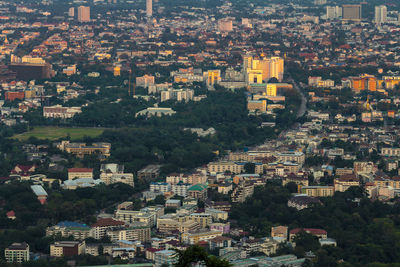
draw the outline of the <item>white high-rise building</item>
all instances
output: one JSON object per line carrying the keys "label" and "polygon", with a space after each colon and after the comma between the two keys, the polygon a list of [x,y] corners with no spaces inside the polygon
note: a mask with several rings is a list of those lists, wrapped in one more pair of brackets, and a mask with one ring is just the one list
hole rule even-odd
{"label": "white high-rise building", "polygon": [[379,6],[375,6],[375,23],[379,24],[386,23],[387,21],[387,7],[385,5],[381,5]]}
{"label": "white high-rise building", "polygon": [[326,18],[329,20],[336,19],[342,16],[342,8],[339,6],[327,6],[326,9]]}
{"label": "white high-rise building", "polygon": [[146,15],[147,17],[151,17],[153,12],[152,7],[152,0],[146,0]]}

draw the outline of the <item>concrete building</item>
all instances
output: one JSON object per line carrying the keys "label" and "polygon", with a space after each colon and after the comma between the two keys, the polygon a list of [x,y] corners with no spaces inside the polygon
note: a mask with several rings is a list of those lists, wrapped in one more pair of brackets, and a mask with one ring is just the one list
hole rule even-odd
{"label": "concrete building", "polygon": [[326,18],[329,20],[338,19],[336,18],[342,17],[342,7],[336,6],[327,6],[326,9]]}
{"label": "concrete building", "polygon": [[68,171],[68,180],[72,180],[78,178],[88,178],[93,179],[93,169],[91,168],[69,168]]}
{"label": "concrete building", "polygon": [[60,105],[54,105],[56,106],[51,106],[43,107],[43,116],[46,118],[58,118],[65,119],[74,117],[77,114],[82,112],[81,107],[63,107]]}
{"label": "concrete building", "polygon": [[335,191],[333,186],[302,186],[301,188],[301,192],[302,194],[306,194],[307,196],[316,197],[330,197],[334,195],[334,191]]}
{"label": "concrete building", "polygon": [[361,20],[362,16],[362,9],[361,4],[357,4],[355,5],[344,5],[342,6],[343,14],[343,20]]}
{"label": "concrete building", "polygon": [[375,20],[374,20],[376,24],[383,24],[387,22],[387,7],[385,5],[381,5],[379,6],[375,6]]}
{"label": "concrete building", "polygon": [[223,18],[218,21],[218,31],[223,32],[231,32],[233,29],[233,23],[232,19],[228,18]]}
{"label": "concrete building", "polygon": [[29,246],[27,243],[23,242],[21,243],[14,243],[4,250],[4,255],[6,262],[11,263],[20,263],[25,262],[30,260],[30,255]]}
{"label": "concrete building", "polygon": [[70,7],[68,11],[68,16],[70,17],[74,17],[75,15],[75,8],[74,7]]}
{"label": "concrete building", "polygon": [[192,245],[197,244],[201,241],[206,241],[210,240],[219,236],[222,236],[222,232],[220,231],[201,230],[197,232],[187,233],[183,233],[182,236],[182,241],[186,244]]}
{"label": "concrete building", "polygon": [[152,0],[146,0],[146,16],[148,17],[152,17],[153,11],[152,4]]}
{"label": "concrete building", "polygon": [[175,263],[177,259],[176,256],[176,252],[173,250],[163,250],[159,251],[156,251],[154,254],[155,267],[168,266],[173,266]]}
{"label": "concrete building", "polygon": [[192,198],[204,200],[207,199],[207,185],[201,184],[196,184],[187,189],[188,196]]}
{"label": "concrete building", "polygon": [[155,77],[151,75],[143,75],[145,76],[137,77],[136,78],[136,86],[140,86],[145,88],[149,88],[148,87],[155,84]]}
{"label": "concrete building", "polygon": [[79,6],[78,9],[78,21],[81,22],[90,22],[90,7],[86,6]]}
{"label": "concrete building", "polygon": [[85,252],[85,241],[58,241],[50,245],[50,256],[55,257],[71,256],[84,254]]}
{"label": "concrete building", "polygon": [[101,142],[97,143],[93,143],[90,147],[90,145],[86,145],[86,143],[70,143],[70,141],[61,141],[61,143],[58,143],[57,148],[68,153],[74,154],[76,156],[80,158],[82,158],[86,155],[90,155],[94,153],[98,153],[103,157],[108,157],[110,156],[111,144],[109,143]]}

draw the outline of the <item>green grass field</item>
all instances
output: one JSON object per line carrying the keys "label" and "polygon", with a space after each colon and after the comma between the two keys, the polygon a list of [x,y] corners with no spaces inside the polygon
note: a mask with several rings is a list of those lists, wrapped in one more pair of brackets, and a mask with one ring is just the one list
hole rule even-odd
{"label": "green grass field", "polygon": [[33,128],[31,131],[20,134],[15,135],[11,138],[15,139],[19,139],[20,141],[24,141],[28,139],[32,136],[39,139],[43,139],[56,140],[60,138],[64,138],[69,135],[71,138],[71,140],[77,140],[81,139],[85,136],[96,137],[102,134],[104,130],[103,128],[68,128],[58,127],[38,126]]}

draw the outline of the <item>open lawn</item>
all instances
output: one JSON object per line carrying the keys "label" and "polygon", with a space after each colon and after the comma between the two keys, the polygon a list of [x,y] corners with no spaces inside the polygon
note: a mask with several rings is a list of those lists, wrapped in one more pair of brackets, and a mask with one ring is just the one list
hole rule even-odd
{"label": "open lawn", "polygon": [[65,128],[59,127],[40,126],[34,127],[31,131],[20,134],[15,135],[11,138],[18,139],[24,141],[28,139],[32,136],[39,139],[43,139],[56,140],[60,138],[64,138],[70,136],[72,140],[77,140],[81,139],[85,136],[94,137],[101,135],[105,128]]}

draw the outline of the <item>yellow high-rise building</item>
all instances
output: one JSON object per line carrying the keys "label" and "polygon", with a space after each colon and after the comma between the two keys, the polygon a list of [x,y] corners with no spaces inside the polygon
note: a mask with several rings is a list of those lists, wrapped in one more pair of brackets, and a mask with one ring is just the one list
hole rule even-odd
{"label": "yellow high-rise building", "polygon": [[206,82],[208,87],[213,87],[217,82],[218,84],[221,80],[221,71],[219,70],[208,70],[207,73],[206,78],[207,76],[207,82]]}
{"label": "yellow high-rise building", "polygon": [[[284,67],[284,59],[280,57],[264,57],[260,58],[247,55],[243,56],[243,70],[246,76],[246,80],[247,84],[262,83],[262,81],[267,82],[271,78],[275,77],[279,81],[283,81]],[[258,79],[258,75],[255,83],[254,75],[261,73],[261,83]]]}

